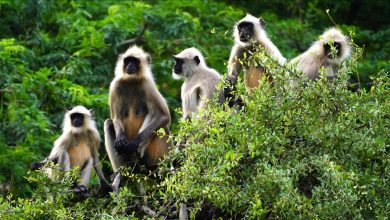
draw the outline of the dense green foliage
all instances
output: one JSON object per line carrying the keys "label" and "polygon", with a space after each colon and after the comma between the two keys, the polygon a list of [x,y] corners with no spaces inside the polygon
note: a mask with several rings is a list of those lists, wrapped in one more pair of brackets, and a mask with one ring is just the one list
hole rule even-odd
{"label": "dense green foliage", "polygon": [[[43,219],[69,216],[99,218],[121,217],[132,213],[128,207],[145,203],[164,216],[175,211],[180,201],[188,202],[192,215],[235,217],[254,217],[291,218],[297,216],[308,218],[325,217],[369,218],[390,216],[390,191],[386,185],[390,181],[389,134],[389,111],[390,32],[389,19],[376,12],[390,7],[390,3],[381,2],[317,1],[263,1],[262,5],[254,1],[237,1],[230,3],[207,0],[181,1],[128,1],[100,0],[78,1],[0,0],[0,193],[5,196],[0,199],[0,217],[13,218],[23,216]],[[159,171],[161,183],[157,185],[154,179],[130,175],[130,184],[108,198],[90,198],[83,202],[73,204],[74,196],[64,191],[75,177],[71,174],[62,180],[50,181],[44,174],[37,172],[26,174],[30,163],[44,158],[49,152],[53,142],[61,133],[60,125],[66,108],[80,104],[93,109],[101,135],[103,120],[108,117],[107,94],[117,56],[129,46],[128,39],[144,48],[152,55],[153,71],[159,89],[168,102],[173,116],[173,134],[176,141],[187,140],[187,147],[182,151],[173,151]],[[292,58],[306,49],[324,29],[334,25],[325,10],[330,9],[329,14],[354,41],[364,49],[355,48],[353,57],[343,68],[336,82],[330,83],[323,79],[316,82],[304,82],[296,88],[290,88],[283,73],[291,72],[291,67],[281,67],[271,62],[266,63],[279,83],[272,87],[266,84],[251,94],[241,85],[237,88],[245,103],[244,111],[236,113],[212,102],[209,110],[204,112],[207,123],[202,119],[178,123],[181,114],[174,110],[180,106],[180,81],[172,81],[171,70],[173,63],[171,56],[188,47],[195,46],[203,52],[210,66],[225,74],[228,57],[232,45],[231,30],[234,23],[248,11],[265,19],[267,33],[287,58]],[[363,89],[359,94],[346,91],[346,80],[350,77],[360,80]],[[137,192],[133,186],[136,181],[145,181],[147,195],[142,199],[136,196]],[[179,161],[181,165],[177,170],[166,172],[172,161]],[[106,177],[112,173],[107,158],[103,161]],[[137,210],[134,215],[142,216]]]}
{"label": "dense green foliage", "polygon": [[381,74],[374,79],[374,84],[368,92],[364,90],[360,93],[352,93],[346,89],[348,74],[356,64],[353,60],[339,72],[340,76],[335,82],[327,82],[326,77],[316,82],[308,81],[300,81],[299,85],[293,88],[281,73],[291,72],[291,68],[286,70],[274,64],[264,64],[272,69],[277,83],[271,87],[265,80],[260,88],[249,94],[243,85],[239,86],[238,93],[243,99],[245,105],[242,111],[236,112],[232,109],[212,103],[210,109],[191,122],[182,122],[178,140],[187,140],[188,147],[181,151],[175,151],[171,157],[181,162],[181,167],[165,179],[163,185],[167,187],[166,196],[182,201],[192,201],[194,212],[206,204],[212,204],[213,209],[210,215],[215,218],[221,216],[232,218],[253,217],[291,219],[295,217],[306,219],[321,218],[364,219],[376,217],[383,218],[390,215],[390,193],[388,186],[390,166],[389,161],[390,108],[389,77]]}

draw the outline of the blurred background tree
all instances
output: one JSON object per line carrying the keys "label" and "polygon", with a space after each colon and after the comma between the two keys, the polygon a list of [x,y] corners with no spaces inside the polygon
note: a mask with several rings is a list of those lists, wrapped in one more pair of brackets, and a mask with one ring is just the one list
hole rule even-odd
{"label": "blurred background tree", "polygon": [[[217,70],[222,74],[226,74],[226,65],[233,42],[231,38],[233,24],[248,12],[256,16],[263,16],[267,24],[266,29],[269,36],[287,58],[291,58],[306,50],[309,46],[324,29],[334,25],[326,12],[327,9],[335,22],[347,33],[357,33],[353,37],[354,41],[365,48],[365,54],[358,66],[357,72],[363,86],[368,86],[370,82],[368,76],[381,69],[390,72],[390,33],[389,18],[386,14],[390,7],[390,1],[305,1],[299,0],[279,1],[221,1],[205,0],[183,1],[161,1],[153,0],[141,1],[95,0],[75,1],[61,0],[55,1],[33,0],[0,0],[0,187],[1,193],[13,192],[18,195],[27,195],[32,190],[24,178],[31,161],[43,159],[49,152],[53,142],[61,132],[61,121],[66,109],[81,104],[94,110],[100,132],[102,136],[102,125],[105,118],[109,117],[107,102],[108,86],[113,77],[113,71],[117,56],[132,43],[138,44],[152,55],[153,70],[159,89],[168,102],[173,116],[173,131],[177,131],[177,121],[181,116],[174,110],[181,106],[180,95],[181,81],[172,81],[171,72],[173,64],[172,55],[188,47],[195,46],[203,52],[209,65]],[[105,159],[104,166],[106,174],[110,174],[109,162]]]}

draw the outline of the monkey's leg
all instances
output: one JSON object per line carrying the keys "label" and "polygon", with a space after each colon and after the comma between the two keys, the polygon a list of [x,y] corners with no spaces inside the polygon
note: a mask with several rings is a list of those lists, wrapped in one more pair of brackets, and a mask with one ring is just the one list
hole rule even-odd
{"label": "monkey's leg", "polygon": [[114,179],[111,185],[114,192],[117,192],[118,191],[121,178],[121,174],[119,172],[115,172],[115,174],[116,174]]}
{"label": "monkey's leg", "polygon": [[61,153],[58,159],[58,163],[62,169],[62,170],[66,172],[70,171],[71,168],[70,163],[69,154],[66,152],[62,152],[64,153]]}
{"label": "monkey's leg", "polygon": [[81,180],[80,184],[86,186],[90,183],[89,182],[93,167],[93,159],[91,156],[85,163],[85,164],[82,170],[81,171]]}
{"label": "monkey's leg", "polygon": [[93,167],[93,159],[91,156],[85,163],[81,171],[81,179],[80,183],[74,186],[73,190],[79,198],[80,199],[84,199],[88,197],[88,191],[86,187],[89,183],[90,178]]}
{"label": "monkey's leg", "polygon": [[116,138],[115,133],[113,122],[111,119],[107,119],[104,124],[104,131],[105,143],[105,147],[111,163],[114,172],[118,172],[120,167],[123,163],[123,159],[122,156],[117,154],[114,146],[114,142],[115,138]]}
{"label": "monkey's leg", "polygon": [[115,133],[113,122],[110,118],[105,121],[104,127],[105,143],[106,150],[108,154],[114,173],[115,176],[113,181],[111,185],[113,191],[117,191],[119,187],[121,176],[119,172],[119,168],[123,165],[125,161],[122,155],[118,155],[114,147]]}
{"label": "monkey's leg", "polygon": [[179,220],[188,220],[188,216],[187,207],[186,203],[180,203],[179,214]]}
{"label": "monkey's leg", "polygon": [[[149,145],[151,141],[154,136],[150,134],[149,137],[146,138],[142,141],[138,142],[138,149],[137,149],[140,156],[141,157],[143,157],[146,149]],[[138,137],[135,139],[139,138],[143,138],[141,137],[145,130],[149,129],[148,126],[152,123],[153,119],[151,115],[152,114],[147,114],[141,127],[139,131]]]}
{"label": "monkey's leg", "polygon": [[108,185],[108,183],[105,177],[104,176],[103,172],[100,166],[99,159],[97,153],[95,153],[93,157],[93,165],[95,169],[95,171],[98,176],[100,184],[103,187],[107,187]]}

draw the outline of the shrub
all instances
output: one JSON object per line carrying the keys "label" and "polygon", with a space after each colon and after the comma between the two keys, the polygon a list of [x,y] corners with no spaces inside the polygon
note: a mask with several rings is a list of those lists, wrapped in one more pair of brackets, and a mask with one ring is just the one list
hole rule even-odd
{"label": "shrub", "polygon": [[[390,214],[390,191],[387,184],[389,180],[389,160],[390,108],[389,77],[382,71],[372,78],[374,84],[367,92],[364,88],[356,94],[347,89],[348,77],[355,71],[356,58],[360,56],[361,50],[356,48],[354,55],[348,63],[344,63],[337,78],[333,82],[329,82],[324,75],[319,81],[307,81],[301,78],[295,78],[300,81],[298,86],[291,88],[287,74],[294,78],[300,76],[289,67],[281,67],[270,61],[261,64],[270,69],[276,81],[271,85],[264,80],[258,89],[250,93],[241,83],[237,88],[237,93],[244,101],[244,108],[240,112],[217,104],[214,99],[207,111],[202,111],[198,117],[190,122],[181,120],[177,140],[186,140],[186,148],[181,151],[172,151],[171,158],[180,162],[180,166],[164,180],[163,184],[166,188],[165,197],[190,203],[192,216],[202,216],[206,213],[211,217],[244,218],[280,218],[285,219],[298,218],[383,218]],[[264,54],[257,54],[264,59]]]}

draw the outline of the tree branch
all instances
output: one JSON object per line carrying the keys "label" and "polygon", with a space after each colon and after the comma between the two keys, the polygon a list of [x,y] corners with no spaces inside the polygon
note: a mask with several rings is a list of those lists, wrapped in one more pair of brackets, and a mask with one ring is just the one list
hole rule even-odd
{"label": "tree branch", "polygon": [[123,41],[117,45],[118,47],[121,46],[128,44],[141,43],[143,40],[143,35],[146,29],[147,25],[146,23],[142,23],[140,29],[140,33],[134,38],[128,39]]}

